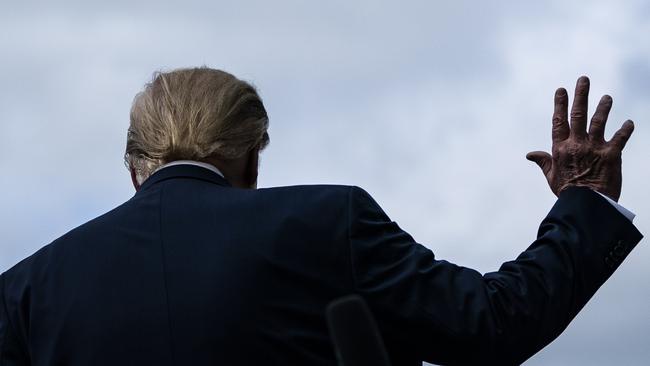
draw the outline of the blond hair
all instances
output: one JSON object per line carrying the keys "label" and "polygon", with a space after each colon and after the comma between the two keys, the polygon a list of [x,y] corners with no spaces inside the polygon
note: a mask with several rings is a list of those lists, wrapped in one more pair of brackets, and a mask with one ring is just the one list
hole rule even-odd
{"label": "blond hair", "polygon": [[226,160],[239,158],[255,148],[263,149],[269,143],[268,130],[268,117],[260,97],[253,86],[224,71],[202,67],[155,73],[151,82],[145,85],[144,90],[135,96],[130,115],[130,126],[128,130],[126,148],[124,159],[126,166],[135,170],[137,179],[140,184],[162,165],[175,160],[193,160],[202,161],[208,158],[216,158]]}

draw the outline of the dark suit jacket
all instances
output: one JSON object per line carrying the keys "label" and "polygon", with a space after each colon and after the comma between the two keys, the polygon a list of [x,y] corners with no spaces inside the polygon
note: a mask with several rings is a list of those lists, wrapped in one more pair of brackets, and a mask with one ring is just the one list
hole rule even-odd
{"label": "dark suit jacket", "polygon": [[539,228],[538,239],[514,261],[507,262],[496,272],[484,274],[440,260],[390,220],[370,195],[358,187],[318,185],[248,190],[233,188],[219,175],[198,166],[170,166],[155,173],[129,201],[54,241],[0,276],[0,365],[335,365],[335,357],[323,313],[329,301],[354,292],[365,298],[377,320],[394,365],[417,365],[421,360],[453,364],[516,364],[525,360],[558,336],[642,237],[632,224],[599,195],[585,188],[566,189]]}

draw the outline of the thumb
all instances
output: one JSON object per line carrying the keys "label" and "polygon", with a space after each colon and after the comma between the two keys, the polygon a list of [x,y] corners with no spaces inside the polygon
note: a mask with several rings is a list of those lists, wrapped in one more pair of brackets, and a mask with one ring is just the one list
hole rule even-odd
{"label": "thumb", "polygon": [[541,151],[534,151],[526,154],[526,159],[535,162],[543,171],[544,175],[548,175],[551,169],[552,163],[552,159],[551,155],[545,152]]}

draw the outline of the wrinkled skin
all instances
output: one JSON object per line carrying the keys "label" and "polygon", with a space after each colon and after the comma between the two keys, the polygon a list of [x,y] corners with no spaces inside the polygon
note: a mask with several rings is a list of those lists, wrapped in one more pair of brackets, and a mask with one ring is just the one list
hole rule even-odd
{"label": "wrinkled skin", "polygon": [[592,118],[587,132],[587,116],[589,85],[589,80],[585,75],[578,79],[573,103],[570,116],[570,125],[568,119],[568,96],[565,88],[559,88],[555,94],[555,107],[552,120],[552,155],[541,151],[529,152],[526,157],[540,166],[547,180],[552,191],[558,196],[566,188],[572,186],[585,186],[603,194],[616,201],[620,198],[622,184],[621,165],[622,150],[634,130],[634,123],[630,120],[626,121],[614,135],[610,141],[605,141],[604,135],[605,127],[612,104],[612,98],[607,95],[602,97]]}

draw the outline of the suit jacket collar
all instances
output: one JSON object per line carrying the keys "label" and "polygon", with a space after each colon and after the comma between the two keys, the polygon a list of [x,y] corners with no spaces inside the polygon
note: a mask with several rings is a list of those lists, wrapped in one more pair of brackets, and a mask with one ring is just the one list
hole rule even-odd
{"label": "suit jacket collar", "polygon": [[175,165],[163,168],[155,172],[147,179],[143,183],[138,191],[139,192],[146,190],[152,186],[162,181],[175,178],[189,178],[207,181],[221,186],[232,187],[232,185],[224,178],[215,172],[199,166],[183,164],[181,165]]}

